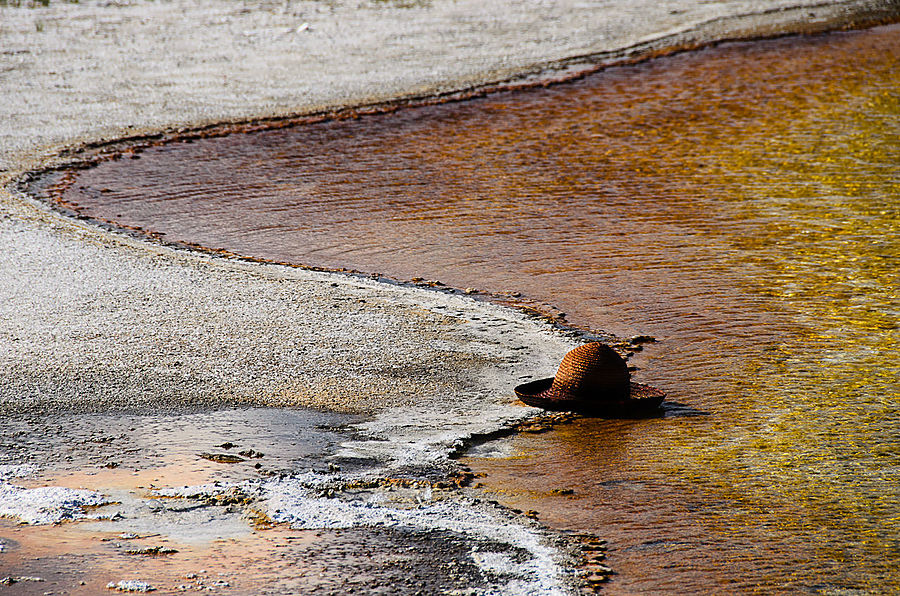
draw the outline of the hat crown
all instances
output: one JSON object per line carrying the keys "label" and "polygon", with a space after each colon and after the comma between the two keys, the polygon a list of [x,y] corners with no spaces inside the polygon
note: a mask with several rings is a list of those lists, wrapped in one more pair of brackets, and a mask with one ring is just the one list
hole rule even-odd
{"label": "hat crown", "polygon": [[629,395],[630,387],[630,376],[625,360],[609,346],[594,342],[577,347],[566,354],[552,382],[551,392],[561,398],[583,400],[616,400]]}

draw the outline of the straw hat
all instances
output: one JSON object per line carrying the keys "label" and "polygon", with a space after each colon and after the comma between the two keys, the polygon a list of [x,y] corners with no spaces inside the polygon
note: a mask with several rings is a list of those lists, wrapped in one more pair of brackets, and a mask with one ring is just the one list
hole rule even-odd
{"label": "straw hat", "polygon": [[515,392],[519,399],[527,404],[553,410],[593,411],[599,413],[632,413],[645,412],[658,408],[665,396],[663,392],[648,386],[630,381],[630,375],[625,360],[609,346],[594,342],[577,347],[566,354],[555,377],[534,381],[517,386]]}

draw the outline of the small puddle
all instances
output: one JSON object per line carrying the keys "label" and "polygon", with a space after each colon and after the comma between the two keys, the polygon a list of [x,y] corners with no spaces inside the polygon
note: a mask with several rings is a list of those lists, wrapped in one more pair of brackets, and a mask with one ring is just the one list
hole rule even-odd
{"label": "small puddle", "polygon": [[[9,415],[0,420],[0,431],[8,440],[3,449],[8,460],[52,472],[53,479],[42,477],[37,483],[48,481],[68,486],[67,477],[82,478],[93,475],[98,483],[111,482],[115,487],[123,473],[138,473],[152,480],[153,471],[169,465],[178,468],[177,474],[159,473],[169,478],[184,477],[182,484],[200,484],[213,478],[224,481],[239,481],[265,473],[277,473],[283,470],[328,469],[326,460],[345,442],[355,437],[349,425],[362,419],[358,416],[305,409],[267,408],[235,408],[208,412],[176,412],[152,414],[107,413],[46,415],[19,417]],[[215,455],[232,456],[235,460],[230,467],[216,461]],[[353,466],[354,462],[341,461],[345,465]]]}

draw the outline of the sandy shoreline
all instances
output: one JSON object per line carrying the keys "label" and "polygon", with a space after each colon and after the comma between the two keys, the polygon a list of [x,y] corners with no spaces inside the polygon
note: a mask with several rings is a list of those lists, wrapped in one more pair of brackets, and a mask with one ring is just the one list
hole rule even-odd
{"label": "sandy shoreline", "polygon": [[[175,524],[186,508],[152,509],[166,487],[212,481],[245,482],[267,517],[296,529],[378,527],[414,533],[430,527],[454,536],[471,535],[473,543],[447,538],[444,563],[481,544],[496,544],[463,579],[490,577],[479,589],[515,586],[514,594],[571,590],[570,557],[539,526],[455,493],[433,496],[430,480],[392,495],[382,485],[335,499],[321,495],[365,480],[420,476],[430,469],[448,469],[448,456],[465,437],[493,431],[534,413],[513,403],[510,386],[523,379],[549,375],[575,339],[521,313],[459,295],[167,248],[66,217],[16,190],[14,182],[26,172],[71,160],[66,149],[120,138],[230,122],[276,119],[352,106],[476,89],[505,81],[524,82],[567,76],[628,53],[734,37],[817,30],[883,18],[897,9],[890,2],[804,3],[780,1],[597,3],[459,2],[350,4],[249,2],[238,3],[167,1],[51,3],[48,7],[0,7],[0,315],[0,424],[9,439],[0,451],[0,488],[25,504],[43,487],[121,492],[122,517],[135,527],[163,517]],[[298,479],[261,475],[250,466],[233,478],[214,466],[185,477],[183,454],[216,447],[207,414],[233,406],[270,408],[303,406],[365,417],[322,452],[325,462],[376,462],[357,471],[325,468]],[[170,425],[172,414],[198,416],[196,434],[175,439],[156,461],[146,460],[137,428]],[[195,523],[196,530],[227,519],[229,527],[247,528],[246,511],[226,505]],[[236,409],[233,437],[245,443],[255,436],[248,409]],[[307,464],[264,462],[269,473],[301,473]],[[0,547],[0,577],[29,567],[11,561]],[[194,492],[164,496],[206,500],[229,491],[227,482],[201,498]],[[84,422],[104,411],[119,417],[102,429]],[[56,444],[86,444],[85,453],[54,453]],[[388,549],[410,544],[405,534],[384,538]],[[150,488],[131,478],[151,471],[158,476]],[[58,477],[91,472],[66,485]],[[133,423],[126,417],[142,415],[153,420]],[[85,513],[76,502],[71,509],[75,518]]]}

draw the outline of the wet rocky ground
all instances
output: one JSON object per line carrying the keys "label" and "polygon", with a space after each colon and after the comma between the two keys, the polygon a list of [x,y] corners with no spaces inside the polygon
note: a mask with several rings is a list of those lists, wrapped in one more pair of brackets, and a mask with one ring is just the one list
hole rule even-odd
{"label": "wet rocky ground", "polygon": [[[322,595],[353,594],[433,594],[438,593],[475,594],[489,584],[468,556],[472,544],[465,538],[444,531],[418,532],[380,528],[325,531],[279,531],[277,537],[266,538],[271,547],[260,552],[229,553],[230,569],[224,570],[220,561],[207,561],[193,569],[182,566],[180,573],[160,572],[150,581],[143,581],[157,593],[174,593],[199,591],[228,594],[276,594],[297,593]],[[3,592],[13,594],[96,594],[107,590],[107,584],[132,581],[138,586],[141,580],[130,580],[131,573],[123,570],[107,577],[124,578],[108,582],[95,571],[97,567],[109,567],[111,558],[125,569],[144,566],[141,559],[154,559],[158,562],[177,557],[177,550],[169,554],[128,554],[139,551],[133,544],[153,543],[153,538],[121,538],[114,535],[91,552],[58,554],[31,559],[4,571],[10,577]],[[12,557],[24,546],[6,538],[4,543]]]}
{"label": "wet rocky ground", "polygon": [[[330,593],[479,593],[504,590],[511,582],[535,583],[533,563],[553,550],[559,563],[576,560],[566,553],[575,541],[543,532],[527,514],[509,511],[479,496],[472,474],[448,461],[437,467],[384,469],[383,462],[342,457],[337,453],[344,442],[369,440],[354,425],[366,422],[359,416],[303,409],[247,408],[196,412],[73,414],[7,417],[2,422],[0,450],[5,464],[0,465],[0,514],[9,516],[0,522],[0,574],[9,593],[44,593],[94,594],[111,584],[121,590],[153,588],[158,594],[200,589],[230,594]],[[576,575],[552,580],[555,589],[577,580]],[[516,536],[539,540],[520,548]],[[547,423],[527,422],[526,429],[544,428]],[[526,531],[507,535],[506,525]]]}
{"label": "wet rocky ground", "polygon": [[[233,567],[230,572],[198,568],[192,572],[186,567],[181,574],[160,574],[152,581],[143,582],[160,594],[200,590],[230,594],[278,594],[293,593],[316,594],[395,594],[474,593],[488,585],[485,578],[467,556],[471,546],[465,538],[446,532],[414,533],[410,531],[374,528],[327,531],[283,532],[273,542],[278,551],[267,553],[265,561],[260,561],[258,553],[234,554],[229,557]],[[124,579],[106,582],[93,572],[101,563],[105,568],[113,558],[125,567],[141,566],[140,558],[172,559],[178,551],[167,554],[139,554],[140,549],[122,547],[123,543],[152,542],[152,538],[113,538],[104,544],[106,552],[72,553],[30,559],[6,571],[10,574],[4,592],[20,594],[96,594],[110,583],[141,581]],[[11,539],[4,542],[13,556],[21,546]],[[109,577],[125,577],[132,574],[122,572]]]}

